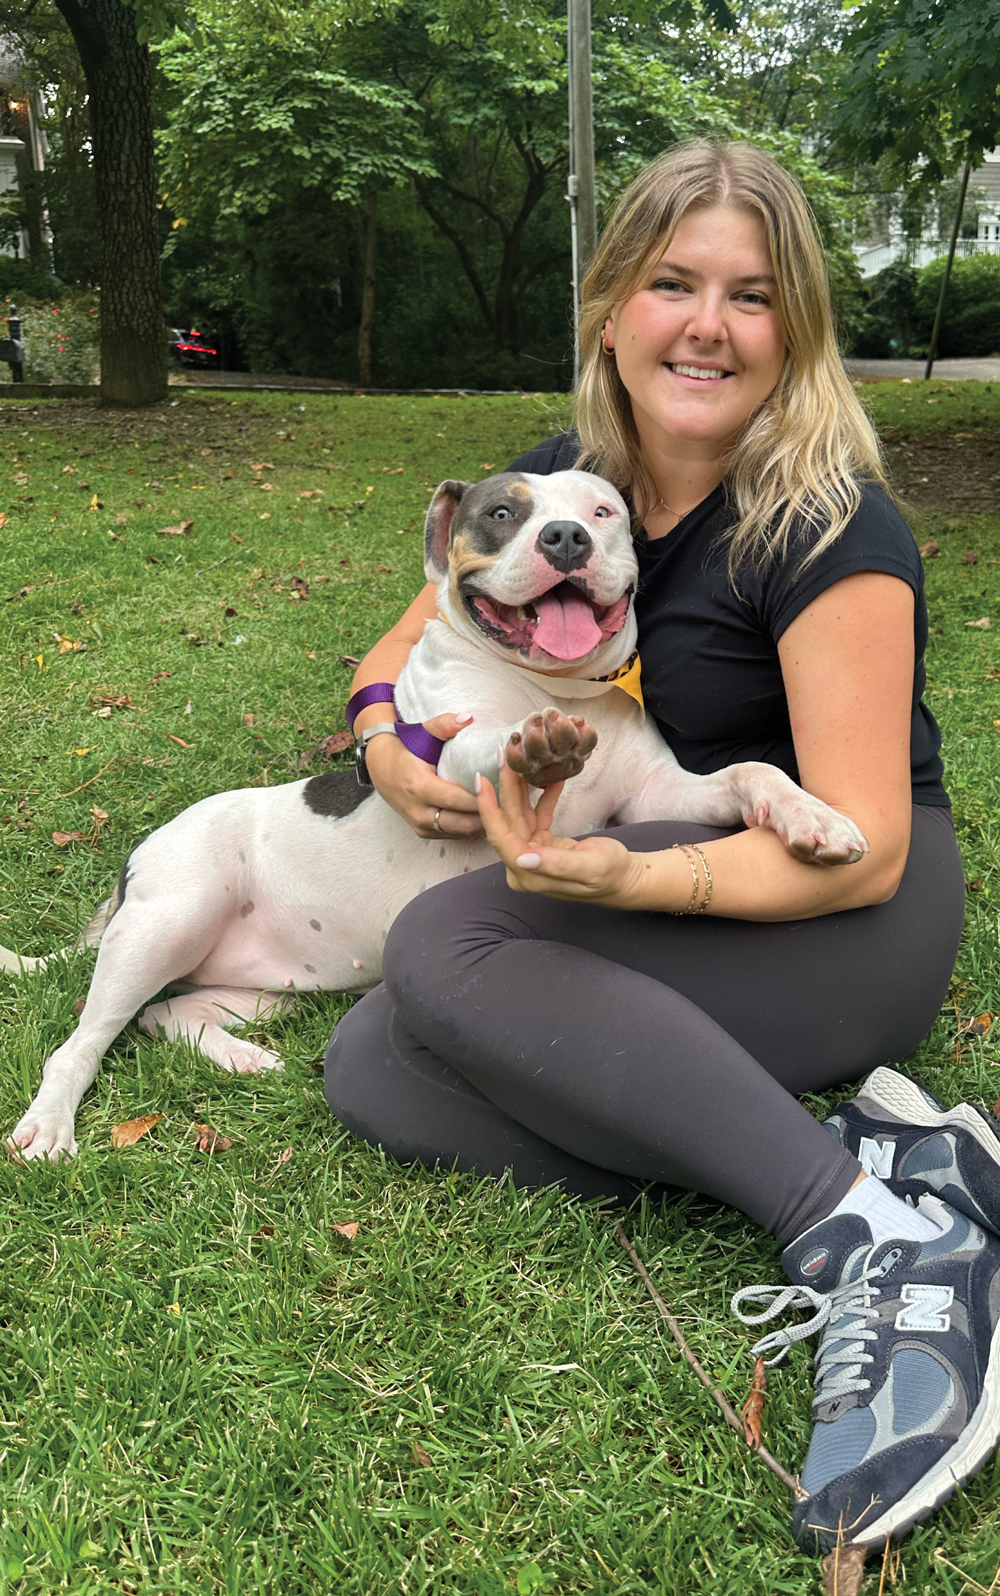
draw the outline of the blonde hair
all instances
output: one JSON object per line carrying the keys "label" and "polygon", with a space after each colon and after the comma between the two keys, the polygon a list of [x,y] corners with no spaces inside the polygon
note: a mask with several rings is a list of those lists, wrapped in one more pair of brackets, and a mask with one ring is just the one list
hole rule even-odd
{"label": "blonde hair", "polygon": [[785,555],[792,530],[804,523],[818,534],[800,569],[834,543],[860,504],[860,480],[885,481],[877,438],[846,374],[838,352],[824,256],[813,214],[799,185],[769,154],[749,144],[690,140],[661,155],[636,178],[619,200],[582,287],[580,331],[582,365],[575,418],[583,445],[578,465],[605,476],[647,510],[659,497],[641,453],[629,395],[620,378],[613,354],[602,349],[604,324],[619,303],[635,292],[689,209],[718,205],[739,207],[761,218],[776,280],[776,300],[784,325],[787,349],[782,372],[773,391],[748,419],[731,446],[726,463],[726,487],[737,518],[728,539],[731,578],[743,564],[758,568]]}

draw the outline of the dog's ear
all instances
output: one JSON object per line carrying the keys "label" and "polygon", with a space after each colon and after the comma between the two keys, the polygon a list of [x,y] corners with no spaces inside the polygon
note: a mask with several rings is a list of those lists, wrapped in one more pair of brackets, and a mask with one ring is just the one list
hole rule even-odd
{"label": "dog's ear", "polygon": [[448,555],[453,517],[460,501],[470,485],[466,482],[448,479],[442,482],[435,491],[428,510],[425,525],[425,572],[428,580],[437,583],[444,577],[447,571]]}

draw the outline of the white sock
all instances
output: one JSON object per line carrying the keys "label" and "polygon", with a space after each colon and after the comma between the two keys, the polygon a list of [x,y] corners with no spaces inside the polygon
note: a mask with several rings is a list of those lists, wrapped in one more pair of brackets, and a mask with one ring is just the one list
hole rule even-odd
{"label": "white sock", "polygon": [[941,1227],[923,1212],[911,1206],[896,1196],[875,1176],[868,1174],[864,1180],[852,1187],[833,1210],[830,1216],[850,1213],[863,1217],[869,1225],[876,1246],[887,1240],[904,1239],[923,1241],[932,1239],[941,1233]]}

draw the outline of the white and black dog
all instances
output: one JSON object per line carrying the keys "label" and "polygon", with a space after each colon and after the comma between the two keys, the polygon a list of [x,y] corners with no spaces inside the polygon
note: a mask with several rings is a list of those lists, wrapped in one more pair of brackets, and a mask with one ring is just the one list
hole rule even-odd
{"label": "white and black dog", "polygon": [[[555,821],[560,834],[582,834],[616,821],[674,818],[719,825],[767,823],[799,857],[833,865],[858,860],[868,846],[854,825],[767,764],[743,763],[703,777],[682,770],[635,698],[610,682],[633,657],[636,633],[632,602],[637,574],[628,510],[618,493],[597,476],[571,471],[545,476],[508,472],[472,485],[448,480],[437,489],[427,515],[424,565],[437,586],[441,618],[428,624],[397,685],[397,708],[404,721],[416,723],[466,706],[475,720],[444,746],[438,772],[471,790],[477,771],[496,782],[499,746],[534,787],[569,776]],[[80,1025],[45,1064],[41,1088],[7,1144],[21,1160],[74,1154],[74,1115],[105,1051],[144,1003],[165,989],[171,994],[145,1009],[138,1023],[151,1034],[186,1039],[226,1069],[248,1072],[282,1064],[277,1055],[229,1032],[288,1007],[296,990],[367,991],[380,980],[383,942],[396,915],[411,898],[437,882],[496,861],[488,842],[423,840],[376,794],[368,795],[343,771],[281,786],[230,791],[200,800],[132,849],[111,898],[96,913],[80,939],[100,948]],[[0,967],[13,974],[45,963],[0,950]]]}

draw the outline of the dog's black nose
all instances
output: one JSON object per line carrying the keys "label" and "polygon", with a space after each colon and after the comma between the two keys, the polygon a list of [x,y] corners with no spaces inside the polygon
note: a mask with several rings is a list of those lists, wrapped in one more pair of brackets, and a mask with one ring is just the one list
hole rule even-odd
{"label": "dog's black nose", "polygon": [[578,523],[570,521],[551,521],[544,526],[538,536],[538,544],[546,559],[555,566],[567,570],[585,564],[590,557],[593,546],[590,533]]}

